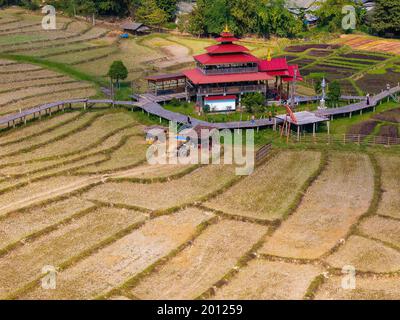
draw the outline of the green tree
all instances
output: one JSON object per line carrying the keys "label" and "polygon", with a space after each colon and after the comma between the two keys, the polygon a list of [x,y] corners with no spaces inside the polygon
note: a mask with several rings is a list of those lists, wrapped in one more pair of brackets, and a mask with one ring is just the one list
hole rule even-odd
{"label": "green tree", "polygon": [[119,61],[114,61],[110,67],[110,68],[107,75],[110,77],[112,82],[115,80],[119,88],[120,86],[120,80],[125,80],[128,76],[128,71],[122,61],[118,60]]}
{"label": "green tree", "polygon": [[206,23],[205,18],[203,14],[206,5],[205,0],[198,0],[196,6],[193,11],[189,14],[187,31],[194,35],[199,36],[206,33]]}
{"label": "green tree", "polygon": [[165,11],[158,7],[156,0],[142,0],[141,6],[140,6],[136,12],[136,19],[140,22],[142,22],[152,26],[160,26],[167,22],[167,15]]}
{"label": "green tree", "polygon": [[167,14],[167,18],[168,20],[172,20],[176,17],[177,7],[177,0],[156,0],[157,6]]}
{"label": "green tree", "polygon": [[342,21],[344,16],[341,9],[345,6],[350,5],[354,7],[356,12],[356,18],[358,26],[362,25],[365,21],[363,21],[365,14],[365,9],[363,8],[362,1],[358,0],[327,0],[325,1],[320,1],[316,3],[319,7],[315,12],[315,15],[319,18],[318,25],[320,27],[327,27],[328,31],[332,32],[341,31],[342,29]]}
{"label": "green tree", "polygon": [[241,101],[242,104],[247,112],[252,113],[260,113],[265,111],[266,109],[265,104],[266,100],[264,95],[260,93],[256,92],[258,93],[249,93],[244,95]]}
{"label": "green tree", "polygon": [[340,101],[341,95],[341,87],[339,82],[335,80],[336,81],[331,82],[328,87],[328,91],[327,96],[329,103],[330,106],[333,107],[337,106],[339,101]]}
{"label": "green tree", "polygon": [[375,7],[369,19],[369,23],[372,31],[380,35],[385,35],[389,33],[396,35],[400,35],[400,0],[375,0]]}

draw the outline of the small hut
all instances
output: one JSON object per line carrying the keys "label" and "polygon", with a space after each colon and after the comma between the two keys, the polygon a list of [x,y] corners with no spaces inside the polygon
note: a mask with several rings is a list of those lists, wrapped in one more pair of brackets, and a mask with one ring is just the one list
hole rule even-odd
{"label": "small hut", "polygon": [[130,22],[129,22],[122,25],[122,30],[123,28],[124,32],[130,33],[136,35],[142,35],[150,33],[151,29],[151,28],[147,26],[142,23]]}

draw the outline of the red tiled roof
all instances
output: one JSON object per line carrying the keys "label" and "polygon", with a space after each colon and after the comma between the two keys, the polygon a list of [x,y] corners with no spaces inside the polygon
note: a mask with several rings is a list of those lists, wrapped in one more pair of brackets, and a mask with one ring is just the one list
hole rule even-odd
{"label": "red tiled roof", "polygon": [[234,42],[239,40],[238,38],[234,37],[235,36],[231,33],[229,32],[222,32],[220,37],[216,39],[219,42]]}
{"label": "red tiled roof", "polygon": [[271,71],[288,70],[288,65],[286,59],[287,58],[274,58],[270,61],[266,60],[260,60],[259,63],[259,70],[262,71],[268,72]]}
{"label": "red tiled roof", "polygon": [[194,59],[202,64],[207,65],[229,64],[234,63],[255,63],[259,61],[259,59],[254,56],[250,54],[243,53],[239,53],[237,54],[215,55],[203,54],[195,56],[194,55]]}
{"label": "red tiled roof", "polygon": [[228,95],[226,96],[213,96],[205,97],[205,100],[210,101],[227,100],[237,99],[235,95]]}
{"label": "red tiled roof", "polygon": [[233,37],[222,37],[216,38],[216,41],[223,43],[224,42],[232,42],[239,41],[239,39],[232,36]]}
{"label": "red tiled roof", "polygon": [[272,76],[289,76],[289,71],[287,70],[282,70],[280,71],[267,71],[268,74]]}
{"label": "red tiled roof", "polygon": [[207,75],[203,74],[200,70],[196,69],[190,69],[192,70],[187,70],[183,72],[186,76],[189,79],[195,84],[201,84],[224,83],[237,82],[256,81],[270,80],[274,79],[265,72],[245,73],[234,74],[220,75]]}
{"label": "red tiled roof", "polygon": [[235,44],[220,44],[211,46],[204,48],[206,49],[208,53],[213,54],[232,53],[238,53],[245,52],[249,51],[249,49],[243,46]]}
{"label": "red tiled roof", "polygon": [[288,68],[289,74],[289,76],[285,77],[283,77],[283,81],[288,82],[293,82],[294,80],[294,76],[295,70],[297,70],[296,79],[296,81],[303,81],[303,77],[302,77],[300,72],[299,67],[298,65],[289,65],[289,70]]}

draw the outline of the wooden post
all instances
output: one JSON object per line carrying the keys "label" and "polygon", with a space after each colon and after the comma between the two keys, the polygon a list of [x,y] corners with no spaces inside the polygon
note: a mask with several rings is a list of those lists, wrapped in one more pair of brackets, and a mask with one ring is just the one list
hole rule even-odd
{"label": "wooden post", "polygon": [[330,134],[330,121],[328,121],[327,124],[327,130],[329,136]]}
{"label": "wooden post", "polygon": [[297,140],[299,143],[300,139],[300,126],[297,126]]}
{"label": "wooden post", "polygon": [[315,137],[316,133],[316,125],[317,124],[313,123],[313,137]]}

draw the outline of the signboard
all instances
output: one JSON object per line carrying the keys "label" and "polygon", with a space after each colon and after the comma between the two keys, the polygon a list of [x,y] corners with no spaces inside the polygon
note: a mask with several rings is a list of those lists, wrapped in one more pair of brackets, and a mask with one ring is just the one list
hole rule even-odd
{"label": "signboard", "polygon": [[206,97],[204,103],[204,105],[208,105],[209,107],[210,112],[216,112],[235,111],[236,109],[236,96],[215,96],[213,97]]}

